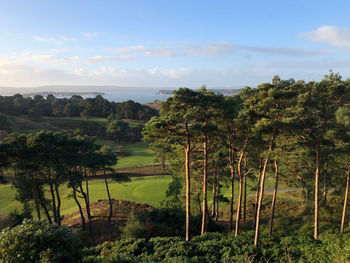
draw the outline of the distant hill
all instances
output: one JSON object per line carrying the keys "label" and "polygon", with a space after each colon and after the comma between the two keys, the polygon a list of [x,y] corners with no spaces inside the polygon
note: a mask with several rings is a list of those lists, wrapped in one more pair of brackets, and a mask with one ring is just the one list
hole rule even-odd
{"label": "distant hill", "polygon": [[[219,89],[208,89],[216,93],[226,95],[228,96],[238,94],[240,90],[241,89],[221,89],[217,88]],[[166,95],[173,94],[173,91],[176,89],[170,90],[171,89],[167,89],[165,90],[160,90],[159,89],[158,94],[162,95]]]}

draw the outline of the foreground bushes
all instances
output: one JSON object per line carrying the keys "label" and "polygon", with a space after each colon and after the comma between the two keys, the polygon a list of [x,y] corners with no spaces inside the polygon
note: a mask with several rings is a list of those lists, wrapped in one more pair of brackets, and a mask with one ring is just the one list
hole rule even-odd
{"label": "foreground bushes", "polygon": [[259,247],[255,247],[252,243],[253,237],[253,232],[242,233],[238,238],[217,233],[209,233],[203,236],[198,236],[194,238],[190,242],[186,242],[181,238],[177,237],[159,238],[151,238],[148,242],[144,239],[125,239],[114,242],[107,242],[102,245],[89,249],[84,250],[84,263],[142,262],[196,262],[200,263],[205,262],[348,262],[350,259],[350,241],[343,242],[344,240],[349,240],[349,236],[343,236],[343,241],[335,242],[331,239],[342,240],[342,239],[334,235],[325,236],[325,241],[316,241],[309,237],[301,235],[293,237],[275,238],[262,238]]}
{"label": "foreground bushes", "polygon": [[61,227],[55,224],[51,225],[42,221],[33,221],[25,220],[22,224],[11,229],[7,228],[0,233],[0,262],[13,263],[36,262],[59,263],[63,262],[72,263],[76,262],[93,263],[174,262],[191,262],[195,263],[210,262],[331,262],[350,262],[350,233],[342,235],[324,232],[321,236],[321,241],[315,241],[309,236],[297,234],[285,237],[268,237],[262,234],[258,248],[253,245],[254,231],[243,232],[236,238],[231,234],[227,235],[216,233],[208,233],[202,236],[195,236],[190,243],[179,237],[155,237],[148,240],[141,238],[126,238],[111,242],[106,242],[101,245],[81,250],[80,238],[67,227]]}
{"label": "foreground bushes", "polygon": [[81,262],[81,242],[78,236],[72,232],[70,228],[66,227],[61,227],[55,224],[50,224],[45,221],[36,221],[24,220],[23,224],[10,229],[10,228],[4,229],[0,234],[0,262],[9,263],[46,262],[66,262],[68,263]]}

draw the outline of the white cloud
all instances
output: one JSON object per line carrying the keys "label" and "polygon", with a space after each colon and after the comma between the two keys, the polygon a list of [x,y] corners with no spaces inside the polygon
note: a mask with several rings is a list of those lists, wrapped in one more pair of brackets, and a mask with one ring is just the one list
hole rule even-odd
{"label": "white cloud", "polygon": [[49,37],[35,36],[34,39],[35,40],[39,42],[43,42],[50,43],[60,44],[66,42],[77,42],[77,39],[75,38],[71,38],[62,36],[58,37]]}
{"label": "white cloud", "polygon": [[142,45],[121,47],[118,48],[108,49],[108,51],[120,54],[135,54],[140,53],[147,56],[154,57],[176,57],[181,56],[186,57],[199,56],[203,55],[217,57],[229,55],[237,51],[246,51],[254,53],[289,56],[314,56],[328,54],[330,51],[318,50],[309,50],[297,48],[288,48],[266,47],[258,47],[241,45],[237,45],[227,42],[184,42],[180,43],[173,43],[173,45],[152,47],[147,47]]}
{"label": "white cloud", "polygon": [[87,38],[94,38],[98,37],[101,33],[99,32],[81,32],[81,35]]}
{"label": "white cloud", "polygon": [[319,42],[326,43],[333,46],[346,48],[350,50],[350,30],[345,28],[341,28],[334,26],[322,26],[313,31],[307,32],[300,35],[300,36],[308,39],[314,42]]}

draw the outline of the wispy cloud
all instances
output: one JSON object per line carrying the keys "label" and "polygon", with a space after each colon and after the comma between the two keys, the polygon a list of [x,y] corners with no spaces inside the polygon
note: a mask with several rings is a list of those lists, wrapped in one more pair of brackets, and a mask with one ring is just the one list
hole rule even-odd
{"label": "wispy cloud", "polygon": [[300,36],[308,39],[314,42],[319,42],[326,43],[332,46],[341,47],[345,48],[350,49],[350,30],[346,28],[342,28],[334,26],[323,26],[321,27],[320,27],[315,30],[301,34]]}
{"label": "wispy cloud", "polygon": [[35,41],[42,42],[51,43],[60,44],[66,42],[76,42],[79,41],[75,38],[66,37],[62,36],[58,37],[49,37],[35,36],[34,39]]}
{"label": "wispy cloud", "polygon": [[164,46],[148,47],[143,45],[129,46],[108,49],[108,51],[120,54],[128,54],[132,53],[135,54],[139,53],[151,57],[179,57],[181,56],[186,57],[199,56],[203,55],[217,57],[226,56],[238,51],[246,51],[254,53],[288,56],[316,56],[330,53],[329,51],[323,50],[311,50],[296,48],[261,47],[241,45],[237,45],[227,42],[189,42],[185,43],[181,42],[182,43]]}
{"label": "wispy cloud", "polygon": [[101,36],[101,32],[83,32],[79,33],[84,37],[89,38],[95,38],[99,36],[100,34]]}

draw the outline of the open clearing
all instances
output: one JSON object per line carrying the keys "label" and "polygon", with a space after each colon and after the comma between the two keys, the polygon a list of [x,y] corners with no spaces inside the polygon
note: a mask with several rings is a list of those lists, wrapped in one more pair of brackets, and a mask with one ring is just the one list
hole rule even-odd
{"label": "open clearing", "polygon": [[[171,176],[167,175],[160,176],[155,176],[137,177],[131,178],[131,182],[118,183],[112,180],[108,180],[112,198],[132,201],[141,203],[145,203],[155,207],[159,207],[161,202],[165,197],[165,193],[169,183],[171,182]],[[6,185],[0,185],[0,214],[8,214],[12,212],[16,209],[21,209],[21,204],[15,200],[15,189],[10,184]],[[104,180],[92,180],[89,182],[90,196],[91,203],[103,199],[107,199]],[[72,192],[66,185],[60,186],[60,192],[62,199],[62,215],[77,211],[77,206],[72,198],[66,198]],[[83,200],[80,201],[83,205]]]}

